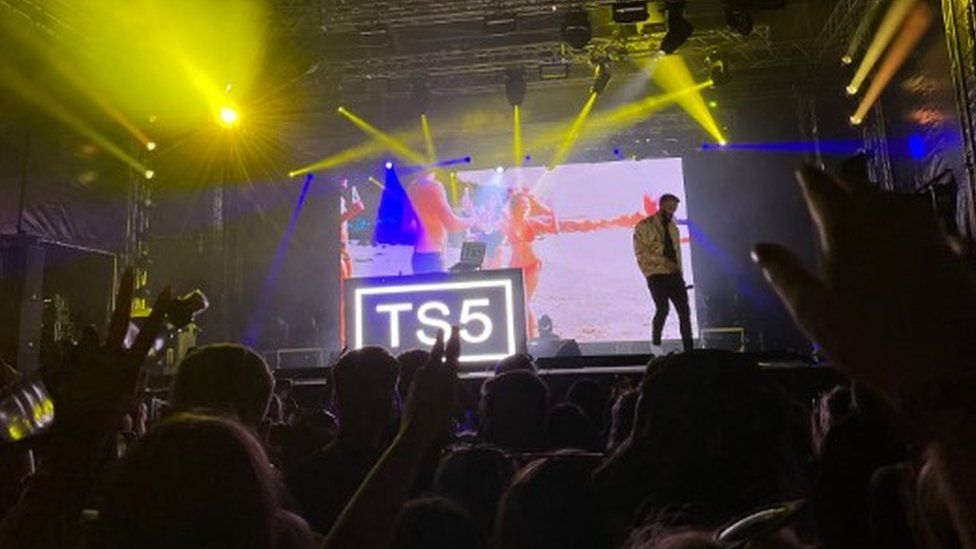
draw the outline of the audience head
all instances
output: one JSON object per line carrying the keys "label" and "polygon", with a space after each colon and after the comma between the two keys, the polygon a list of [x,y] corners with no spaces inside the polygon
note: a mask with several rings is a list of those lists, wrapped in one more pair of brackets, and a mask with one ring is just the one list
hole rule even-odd
{"label": "audience head", "polygon": [[278,425],[273,432],[273,441],[280,453],[280,459],[277,463],[286,473],[290,473],[316,451],[330,444],[335,438],[338,428],[338,424],[335,417],[327,411],[320,410],[298,415],[293,424]]}
{"label": "audience head", "polygon": [[619,395],[613,406],[611,413],[611,422],[608,435],[607,448],[608,451],[613,451],[626,439],[630,436],[634,423],[637,403],[640,392],[632,389]]}
{"label": "audience head", "polygon": [[433,487],[434,492],[450,499],[465,508],[486,533],[492,531],[499,503],[514,474],[514,464],[500,449],[486,446],[457,448],[442,458],[436,471]]}
{"label": "audience head", "polygon": [[428,497],[407,502],[401,510],[397,519],[392,549],[484,549],[487,545],[484,533],[463,509],[446,498],[438,497]]}
{"label": "audience head", "polygon": [[399,370],[397,359],[386,350],[380,347],[366,347],[350,351],[343,355],[333,368],[335,403],[339,418],[339,429],[340,437],[361,435],[372,436],[389,434],[396,421],[396,386]]}
{"label": "audience head", "polygon": [[518,452],[529,452],[542,450],[546,447],[545,434],[545,421],[549,395],[547,386],[536,374],[526,371],[511,371],[486,380],[482,386],[482,393],[480,405],[481,419],[481,434],[485,441],[507,450]]}
{"label": "audience head", "polygon": [[533,356],[523,353],[520,353],[511,355],[500,360],[495,367],[495,374],[498,375],[515,371],[528,371],[533,373],[537,372],[537,368]]}
{"label": "audience head", "polygon": [[653,511],[667,505],[693,505],[707,508],[718,521],[763,504],[788,499],[793,496],[801,471],[806,440],[802,419],[780,388],[762,375],[757,364],[746,355],[714,350],[701,350],[652,360],[642,384],[632,434],[598,473],[599,485],[610,493],[619,512],[633,511],[644,500],[646,510]]}
{"label": "audience head", "polygon": [[578,405],[588,417],[594,425],[598,427],[604,424],[606,417],[606,410],[609,398],[608,390],[592,379],[582,379],[572,384],[568,390],[566,396],[566,401],[572,404]]}
{"label": "audience head", "polygon": [[599,432],[590,419],[578,405],[567,403],[562,403],[552,408],[548,413],[546,428],[549,444],[552,449],[576,449],[586,451],[601,451],[601,445]]}
{"label": "audience head", "polygon": [[397,384],[397,391],[401,399],[405,399],[408,393],[415,374],[417,370],[426,365],[430,357],[430,352],[422,349],[409,350],[397,355],[397,360],[399,364],[399,376]]}
{"label": "audience head", "polygon": [[246,425],[256,430],[267,413],[274,383],[270,370],[262,357],[249,348],[234,344],[212,344],[191,349],[179,364],[173,381],[170,394],[172,410],[177,412],[198,409],[205,409],[233,415]]}
{"label": "audience head", "polygon": [[850,387],[843,385],[839,385],[822,394],[816,399],[814,407],[811,413],[811,442],[814,455],[820,455],[825,439],[832,426],[842,421],[852,413],[854,405],[852,392]]}
{"label": "audience head", "polygon": [[[117,476],[107,490],[94,533],[92,546],[99,548],[132,547],[162,548],[185,547],[271,548],[282,531],[272,470],[260,445],[247,429],[228,419],[178,413],[151,429],[128,453],[120,464]],[[299,539],[309,537],[307,531],[295,533]],[[303,524],[296,519],[291,524]]]}
{"label": "audience head", "polygon": [[583,547],[597,549],[611,546],[600,505],[593,493],[590,477],[595,462],[586,456],[565,453],[530,463],[516,477],[501,503],[496,529],[496,547],[508,549],[562,549],[568,547]]}

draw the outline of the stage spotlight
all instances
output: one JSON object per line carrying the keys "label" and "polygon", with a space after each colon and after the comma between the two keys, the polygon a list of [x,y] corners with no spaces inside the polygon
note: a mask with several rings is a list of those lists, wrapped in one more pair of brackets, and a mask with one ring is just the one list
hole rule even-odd
{"label": "stage spotlight", "polygon": [[669,55],[673,53],[689,39],[693,32],[693,28],[690,22],[685,19],[683,15],[686,4],[685,0],[669,1],[666,2],[668,30],[660,45],[660,50]]}
{"label": "stage spotlight", "polygon": [[155,150],[157,145],[154,141],[150,141],[146,142],[145,146],[148,151],[153,151]]}
{"label": "stage spotlight", "polygon": [[233,107],[229,106],[225,106],[221,108],[219,115],[219,119],[223,126],[230,127],[236,125],[239,119],[239,116],[237,112]]}
{"label": "stage spotlight", "polygon": [[585,10],[579,9],[572,9],[565,14],[561,28],[561,33],[562,37],[569,45],[575,49],[582,49],[588,44],[592,37],[592,30],[589,19],[589,14]]}
{"label": "stage spotlight", "polygon": [[718,105],[717,101],[713,100],[712,100],[708,102],[708,106],[711,108],[715,108],[719,106]]}
{"label": "stage spotlight", "polygon": [[472,162],[472,158],[471,156],[467,156],[463,158],[464,163],[470,164]]}
{"label": "stage spotlight", "polygon": [[497,166],[495,169],[496,172],[498,173],[502,173],[504,172],[504,168],[501,166]]}
{"label": "stage spotlight", "polygon": [[391,161],[387,161],[385,164],[385,168],[388,170],[392,170],[394,166],[394,165]]}
{"label": "stage spotlight", "polygon": [[604,92],[611,78],[611,73],[609,67],[609,61],[602,61],[596,66],[594,80],[590,90],[596,94],[600,94]]}
{"label": "stage spotlight", "polygon": [[643,22],[647,20],[649,16],[647,1],[618,1],[613,4],[612,9],[612,15],[614,23],[627,24]]}
{"label": "stage spotlight", "polygon": [[527,89],[527,85],[524,78],[523,70],[517,69],[506,72],[506,79],[505,88],[507,100],[513,107],[521,105],[524,101]]}
{"label": "stage spotlight", "polygon": [[748,36],[753,31],[754,23],[751,13],[745,8],[739,5],[732,3],[728,3],[725,7],[725,16],[728,26],[735,32],[743,36]]}
{"label": "stage spotlight", "polygon": [[410,93],[411,103],[416,112],[421,115],[426,114],[430,104],[430,90],[426,80],[422,77],[415,77],[411,83],[411,91]]}
{"label": "stage spotlight", "polygon": [[730,79],[728,60],[716,51],[712,51],[706,59],[706,63],[709,71],[709,77],[713,86],[718,86],[726,83]]}
{"label": "stage spotlight", "polygon": [[144,173],[144,175],[145,179],[149,180],[154,178],[155,174],[153,170],[151,170],[147,169]]}

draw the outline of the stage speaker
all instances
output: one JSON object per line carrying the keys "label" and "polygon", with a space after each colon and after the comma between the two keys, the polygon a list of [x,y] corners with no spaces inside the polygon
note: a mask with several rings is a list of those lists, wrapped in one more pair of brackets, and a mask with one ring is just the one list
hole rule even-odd
{"label": "stage speaker", "polygon": [[529,344],[529,353],[536,358],[563,357],[577,357],[582,355],[579,345],[575,339],[554,339],[550,340],[537,340]]}
{"label": "stage speaker", "polygon": [[[38,369],[44,333],[49,339],[71,335],[65,325],[105,327],[111,311],[115,282],[116,258],[112,253],[52,241],[27,235],[8,235],[0,238],[0,357],[14,364],[17,370],[29,375]],[[45,315],[51,325],[45,326]]]}

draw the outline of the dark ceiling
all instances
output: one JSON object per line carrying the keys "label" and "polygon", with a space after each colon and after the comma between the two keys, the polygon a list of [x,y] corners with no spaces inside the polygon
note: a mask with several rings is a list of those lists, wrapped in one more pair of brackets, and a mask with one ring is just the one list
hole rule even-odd
{"label": "dark ceiling", "polygon": [[[563,0],[457,0],[449,2],[413,0],[399,2],[351,0],[284,0],[276,4],[283,28],[310,58],[317,80],[357,94],[385,94],[409,89],[409,80],[424,76],[432,89],[445,93],[469,93],[501,88],[506,70],[522,69],[531,88],[577,84],[592,79],[594,59],[611,59],[617,77],[637,70],[632,61],[655,56],[667,28],[653,17],[645,24],[615,24],[611,18],[611,2],[580,3]],[[726,25],[723,0],[689,0],[684,14],[694,27],[694,35],[678,50],[698,71],[705,56],[716,50],[729,60],[738,80],[747,81],[752,74],[768,78],[769,74],[807,69],[822,49],[818,40],[835,2],[828,0],[788,0],[782,8],[753,11],[754,31],[743,38]],[[582,6],[589,13],[594,38],[580,51],[567,46],[559,31],[566,12]],[[497,34],[486,30],[486,18],[515,16],[515,30]],[[539,67],[567,64],[568,78],[555,80],[540,80]],[[658,9],[652,1],[652,13]]]}

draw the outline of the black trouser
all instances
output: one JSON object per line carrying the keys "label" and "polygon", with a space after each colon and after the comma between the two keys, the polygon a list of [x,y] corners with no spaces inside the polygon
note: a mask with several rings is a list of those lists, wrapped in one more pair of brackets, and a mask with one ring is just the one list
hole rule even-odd
{"label": "black trouser", "polygon": [[690,316],[689,300],[685,282],[681,273],[652,275],[647,278],[648,287],[655,305],[655,313],[652,324],[652,344],[660,345],[665,321],[669,312],[669,301],[673,303],[678,316],[684,350],[689,351],[693,349],[693,343]]}

